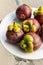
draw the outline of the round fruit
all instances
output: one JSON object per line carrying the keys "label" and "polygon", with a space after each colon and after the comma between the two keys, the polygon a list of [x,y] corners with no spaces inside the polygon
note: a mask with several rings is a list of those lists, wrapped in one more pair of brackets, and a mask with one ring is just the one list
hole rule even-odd
{"label": "round fruit", "polygon": [[[28,32],[30,33],[27,33],[21,41],[20,43],[20,47],[25,51],[30,53],[38,49],[41,45],[41,39],[38,34],[32,32]],[[36,40],[36,38],[37,38],[37,39]]]}
{"label": "round fruit", "polygon": [[21,48],[27,52],[33,52],[33,37],[30,35],[26,34],[23,39],[22,41],[21,39],[20,46]]}
{"label": "round fruit", "polygon": [[41,25],[43,24],[43,6],[40,6],[37,11],[36,9],[34,12],[34,18],[38,20]]}
{"label": "round fruit", "polygon": [[6,36],[9,42],[13,43],[18,42],[19,42],[22,37],[23,37],[24,33],[22,30],[21,31],[17,33],[12,31],[8,31],[6,32]]}
{"label": "round fruit", "polygon": [[32,11],[30,7],[31,6],[29,6],[25,4],[24,4],[20,6],[19,6],[16,11],[16,14],[19,19],[24,20],[28,18],[30,18]]}
{"label": "round fruit", "polygon": [[8,28],[7,33],[6,31],[6,36],[10,43],[11,42],[12,43],[19,42],[22,37],[24,34],[24,33],[20,27],[21,26],[17,23],[15,21],[13,25],[9,25]]}

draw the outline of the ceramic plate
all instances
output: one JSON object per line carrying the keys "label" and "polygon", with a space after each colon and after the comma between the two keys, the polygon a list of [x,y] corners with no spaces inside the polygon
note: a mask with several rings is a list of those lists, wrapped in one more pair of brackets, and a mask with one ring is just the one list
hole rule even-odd
{"label": "ceramic plate", "polygon": [[[43,58],[43,43],[39,49],[32,53],[26,53],[20,50],[19,47],[18,47],[15,45],[11,44],[8,42],[7,41],[6,37],[6,33],[8,25],[12,24],[15,20],[15,22],[18,21],[16,22],[21,23],[21,21],[17,19],[15,11],[12,12],[6,16],[3,20],[0,25],[0,40],[3,45],[9,52],[18,57],[24,59],[31,59],[29,60],[39,59]],[[33,11],[37,9],[36,8],[32,8],[32,19],[33,17]],[[36,37],[36,39],[37,39],[37,38]]]}

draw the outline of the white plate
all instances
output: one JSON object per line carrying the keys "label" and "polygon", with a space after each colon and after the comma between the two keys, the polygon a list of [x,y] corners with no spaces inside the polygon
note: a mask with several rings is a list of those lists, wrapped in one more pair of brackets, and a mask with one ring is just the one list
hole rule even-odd
{"label": "white plate", "polygon": [[[13,23],[15,21],[19,21],[20,22],[16,17],[15,11],[13,12],[12,12],[5,17],[0,25],[0,40],[5,48],[11,53],[16,56],[20,58],[33,60],[35,59],[39,59],[43,58],[43,43],[41,46],[38,50],[32,53],[25,53],[22,51],[16,46],[11,44],[6,41],[6,33],[8,25]],[[32,12],[35,10],[36,10],[36,8],[32,8],[33,11]],[[33,15],[32,16],[33,18]],[[37,39],[37,38],[36,37],[36,39]]]}

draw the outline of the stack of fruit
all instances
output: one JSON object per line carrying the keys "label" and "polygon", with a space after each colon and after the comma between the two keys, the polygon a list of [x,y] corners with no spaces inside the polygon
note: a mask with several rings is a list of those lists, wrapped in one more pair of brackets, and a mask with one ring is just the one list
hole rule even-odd
{"label": "stack of fruit", "polygon": [[[43,40],[43,6],[40,6],[37,11],[36,9],[33,14],[34,14],[34,18],[31,18],[32,12],[32,8],[29,8],[31,7],[25,4],[24,4],[20,6],[19,6],[16,11],[16,14],[17,18],[21,20],[23,22],[21,23],[22,25],[23,26],[19,26],[21,25],[15,22],[14,21],[13,25],[9,25],[6,33],[7,38],[11,43],[15,43],[19,42],[19,44],[20,48],[27,52],[32,52],[38,49],[39,47],[40,49],[41,43]],[[21,29],[21,27],[22,27],[22,28]]]}

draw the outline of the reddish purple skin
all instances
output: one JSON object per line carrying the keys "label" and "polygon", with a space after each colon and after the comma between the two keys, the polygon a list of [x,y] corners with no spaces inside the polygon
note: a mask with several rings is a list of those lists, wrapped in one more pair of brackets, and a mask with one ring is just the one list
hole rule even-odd
{"label": "reddish purple skin", "polygon": [[40,25],[38,21],[39,20],[33,19],[33,22],[37,29],[37,31],[40,27]]}
{"label": "reddish purple skin", "polygon": [[34,17],[34,18],[38,20],[41,25],[43,24],[43,14],[41,15],[39,15],[39,14]]}
{"label": "reddish purple skin", "polygon": [[[22,5],[21,6],[17,8],[16,13],[17,17],[22,20],[24,20],[31,17],[32,10],[28,7],[30,6],[28,6],[24,4]],[[23,15],[24,13],[25,18],[23,17],[24,18],[20,18],[22,13]]]}
{"label": "reddish purple skin", "polygon": [[18,42],[19,42],[22,37],[24,34],[24,32],[22,30],[18,33],[16,33],[12,31],[8,31],[6,32],[6,36],[9,42],[13,43]]}
{"label": "reddish purple skin", "polygon": [[41,39],[39,35],[35,33],[32,32],[28,32],[30,33],[26,33],[32,36],[34,40],[34,43],[33,41],[34,48],[32,49],[37,50],[41,45]]}
{"label": "reddish purple skin", "polygon": [[43,25],[42,25],[39,30],[38,34],[39,34],[42,40],[43,43]]}

